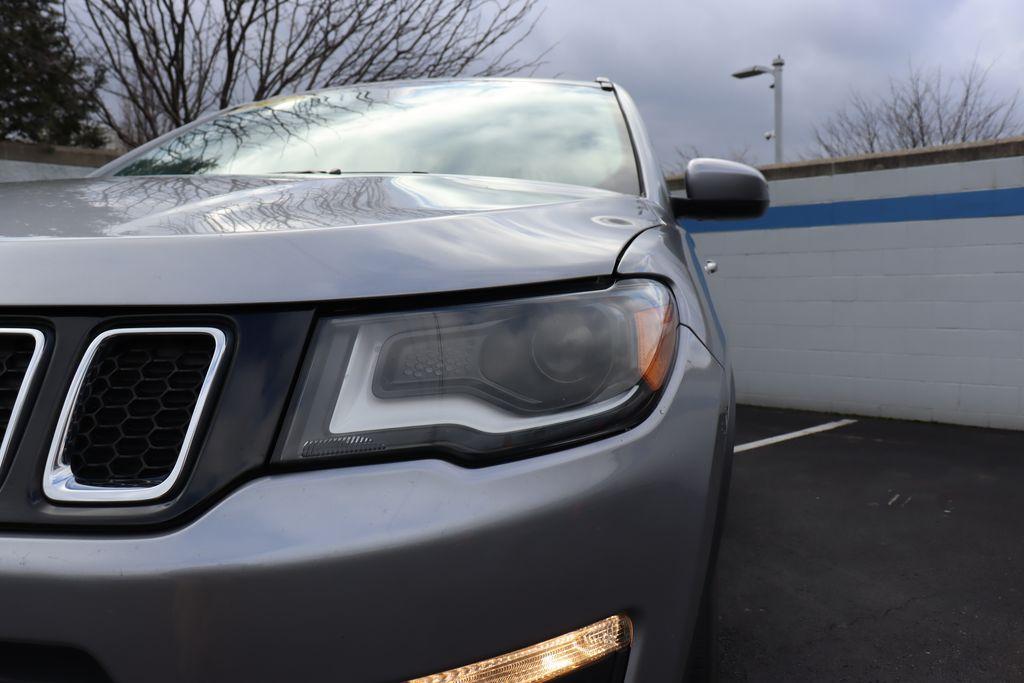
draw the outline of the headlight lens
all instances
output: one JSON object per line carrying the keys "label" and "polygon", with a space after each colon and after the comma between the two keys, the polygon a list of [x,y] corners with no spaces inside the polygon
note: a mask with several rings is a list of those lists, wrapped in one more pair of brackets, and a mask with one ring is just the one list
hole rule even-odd
{"label": "headlight lens", "polygon": [[321,458],[360,459],[413,452],[432,456],[441,454],[473,464],[514,455],[525,455],[626,429],[643,419],[663,385],[675,354],[678,322],[670,291],[652,280],[627,280],[601,291],[440,308],[427,311],[325,319],[320,323],[292,411],[281,457],[285,460]]}

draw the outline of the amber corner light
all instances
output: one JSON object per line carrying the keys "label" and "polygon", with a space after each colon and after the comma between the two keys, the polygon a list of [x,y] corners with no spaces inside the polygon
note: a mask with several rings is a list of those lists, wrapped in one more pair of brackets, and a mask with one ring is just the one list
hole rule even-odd
{"label": "amber corner light", "polygon": [[667,377],[675,351],[678,323],[674,306],[644,309],[635,313],[637,336],[638,367],[644,380],[652,391],[659,391]]}
{"label": "amber corner light", "polygon": [[406,683],[541,683],[550,681],[596,662],[606,656],[630,646],[633,632],[632,624],[627,616],[617,615],[577,630],[507,654],[444,672],[410,680]]}

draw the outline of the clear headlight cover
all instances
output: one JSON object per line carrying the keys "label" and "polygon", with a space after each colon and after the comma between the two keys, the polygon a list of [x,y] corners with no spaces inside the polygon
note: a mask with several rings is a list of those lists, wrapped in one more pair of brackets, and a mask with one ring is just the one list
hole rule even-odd
{"label": "clear headlight cover", "polygon": [[605,290],[369,316],[328,318],[320,322],[289,420],[281,460],[333,458],[361,460],[396,454],[441,455],[472,464],[537,452],[628,429],[647,415],[672,366],[679,327],[671,293],[662,284],[647,280],[625,280]]}

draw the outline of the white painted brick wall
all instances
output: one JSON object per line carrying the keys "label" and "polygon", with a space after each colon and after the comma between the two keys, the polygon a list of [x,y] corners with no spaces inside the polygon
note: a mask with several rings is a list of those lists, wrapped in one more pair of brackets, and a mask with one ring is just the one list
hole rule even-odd
{"label": "white painted brick wall", "polygon": [[[733,353],[739,401],[746,403],[1017,429],[1024,429],[1024,216],[701,233],[693,234],[701,258],[717,260],[720,270],[708,280]],[[1024,186],[1024,157],[772,182],[773,204],[786,205],[883,198]]]}

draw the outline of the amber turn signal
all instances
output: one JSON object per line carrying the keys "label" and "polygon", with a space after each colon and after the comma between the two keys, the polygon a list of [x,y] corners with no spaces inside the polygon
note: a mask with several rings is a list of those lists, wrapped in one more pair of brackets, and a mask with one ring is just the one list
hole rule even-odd
{"label": "amber turn signal", "polygon": [[674,306],[662,306],[640,310],[634,313],[637,338],[637,364],[648,387],[653,391],[660,390],[670,370],[675,351],[678,323]]}
{"label": "amber turn signal", "polygon": [[440,673],[414,679],[407,683],[541,683],[555,679],[596,662],[606,656],[630,646],[632,641],[632,624],[627,616],[616,615],[580,629],[510,653]]}

